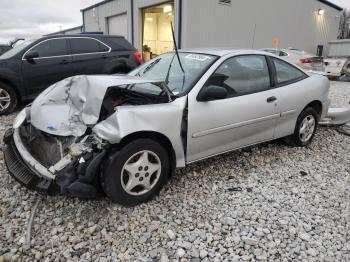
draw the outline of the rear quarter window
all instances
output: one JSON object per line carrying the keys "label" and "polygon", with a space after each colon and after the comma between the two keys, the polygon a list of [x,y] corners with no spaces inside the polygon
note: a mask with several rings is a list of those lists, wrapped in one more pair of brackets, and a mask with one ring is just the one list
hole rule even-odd
{"label": "rear quarter window", "polygon": [[307,76],[306,74],[297,68],[290,64],[286,62],[279,59],[273,58],[272,58],[276,71],[277,83],[278,85],[282,85],[290,83],[299,81],[306,78]]}
{"label": "rear quarter window", "polygon": [[71,38],[70,41],[71,46],[72,50],[72,54],[87,54],[91,53],[108,52],[109,48],[108,47],[97,40],[92,38]]}
{"label": "rear quarter window", "polygon": [[114,51],[133,51],[136,49],[123,37],[106,37],[105,40],[109,45],[112,49]]}

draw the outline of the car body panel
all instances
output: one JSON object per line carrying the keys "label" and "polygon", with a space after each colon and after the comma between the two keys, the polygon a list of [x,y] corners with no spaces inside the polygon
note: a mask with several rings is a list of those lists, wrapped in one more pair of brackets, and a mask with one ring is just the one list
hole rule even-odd
{"label": "car body panel", "polygon": [[325,77],[318,75],[313,75],[303,80],[281,87],[275,88],[277,100],[276,105],[276,109],[280,117],[277,121],[274,138],[277,138],[287,136],[293,133],[295,128],[296,122],[300,114],[305,108],[309,104],[314,101],[322,102],[323,113],[322,111],[322,118],[328,110],[328,104],[329,82]]}
{"label": "car body panel", "polygon": [[59,82],[42,92],[33,103],[31,107],[31,123],[37,128],[52,135],[65,136],[82,136],[88,127],[96,124],[99,118],[102,103],[106,92],[109,87],[125,85],[139,83],[137,84],[148,83],[156,83],[156,81],[127,76],[109,75],[95,75],[87,76],[84,75],[80,76],[76,76],[65,79]]}
{"label": "car body panel", "polygon": [[119,107],[115,113],[105,120],[99,123],[92,128],[93,132],[101,138],[106,140],[113,144],[118,144],[121,140],[129,135],[140,132],[152,132],[162,134],[170,141],[176,156],[176,167],[185,167],[185,151],[181,136],[181,128],[184,110],[187,102],[187,97],[185,96],[177,99],[169,103],[153,105],[129,106],[125,106]]}
{"label": "car body panel", "polygon": [[347,123],[350,123],[350,107],[347,107],[343,108],[329,108],[329,109],[325,117],[320,121],[320,125],[328,126],[339,125],[343,125]]}
{"label": "car body panel", "polygon": [[[205,74],[188,95],[188,122],[187,145],[187,161],[192,162],[218,154],[221,152],[229,151],[247,145],[273,139],[275,125],[276,119],[280,116],[275,112],[275,103],[267,103],[266,99],[274,95],[276,91],[274,89],[248,95],[220,100],[205,102],[201,102],[197,101],[198,94],[208,79],[223,62],[232,57],[239,55],[252,54],[253,51],[241,50],[234,52],[229,52],[221,51],[223,55]],[[265,53],[255,51],[254,54],[260,55]],[[257,105],[260,110],[255,110]],[[213,52],[217,54],[215,49]]]}

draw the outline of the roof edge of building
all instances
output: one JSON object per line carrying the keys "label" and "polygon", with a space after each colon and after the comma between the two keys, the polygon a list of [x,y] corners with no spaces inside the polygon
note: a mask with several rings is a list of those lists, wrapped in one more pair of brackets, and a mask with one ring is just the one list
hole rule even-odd
{"label": "roof edge of building", "polygon": [[81,28],[80,29],[84,28],[83,27],[83,25],[79,25],[81,26],[78,26],[70,28],[63,30],[48,34],[47,35],[62,34],[66,32],[72,30]]}
{"label": "roof edge of building", "polygon": [[99,6],[112,1],[114,0],[104,0],[102,1],[101,1],[97,3],[87,7],[80,10],[81,12],[86,11]]}
{"label": "roof edge of building", "polygon": [[[344,8],[341,7],[327,0],[316,0],[335,9],[339,11],[343,11]],[[86,11],[99,6],[112,1],[114,0],[104,0],[102,1],[101,1],[93,5],[87,7],[80,10],[82,12]]]}
{"label": "roof edge of building", "polygon": [[316,0],[318,1],[335,9],[339,11],[343,11],[344,8],[341,7],[327,0]]}
{"label": "roof edge of building", "polygon": [[350,43],[350,39],[339,39],[335,40],[332,40],[327,43],[332,44],[337,44],[340,43],[338,44],[343,43]]}

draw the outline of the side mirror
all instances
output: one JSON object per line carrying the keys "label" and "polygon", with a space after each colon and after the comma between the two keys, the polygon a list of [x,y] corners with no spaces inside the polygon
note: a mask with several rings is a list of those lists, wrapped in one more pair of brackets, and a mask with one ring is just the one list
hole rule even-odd
{"label": "side mirror", "polygon": [[223,86],[210,85],[209,86],[205,86],[199,93],[197,97],[197,101],[201,101],[202,102],[207,101],[218,100],[227,98],[228,93],[226,89],[227,88],[221,87]]}
{"label": "side mirror", "polygon": [[39,57],[39,53],[35,51],[29,51],[24,57],[24,59],[28,60],[32,59],[37,58]]}

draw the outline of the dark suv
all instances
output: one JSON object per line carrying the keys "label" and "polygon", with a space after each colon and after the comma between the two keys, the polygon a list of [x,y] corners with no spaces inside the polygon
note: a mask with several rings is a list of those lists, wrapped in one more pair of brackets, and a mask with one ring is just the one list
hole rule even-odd
{"label": "dark suv", "polygon": [[63,79],[75,75],[127,73],[142,63],[141,55],[137,51],[123,36],[113,36],[85,34],[78,35],[54,35],[32,40],[28,40],[17,46],[0,56],[0,115],[11,113],[19,102],[31,100],[39,93],[50,85]]}
{"label": "dark suv", "polygon": [[12,48],[10,45],[5,45],[1,44],[0,47],[0,55],[1,55],[6,52]]}

